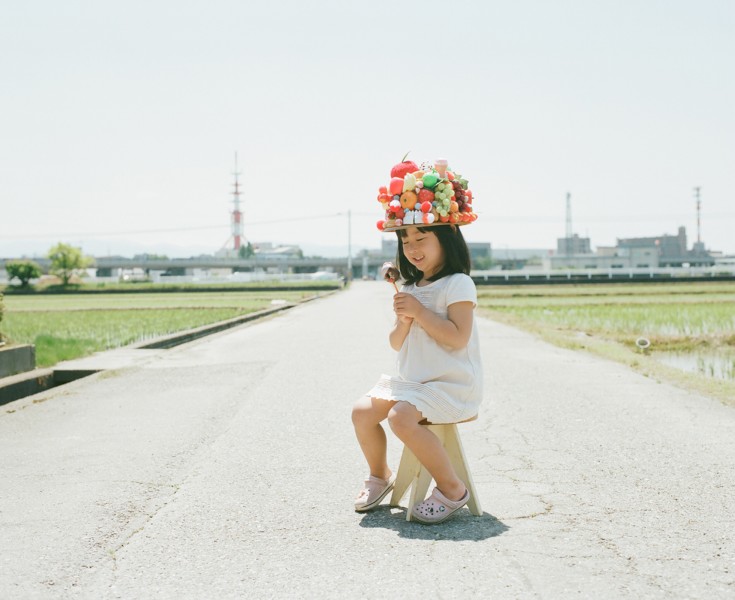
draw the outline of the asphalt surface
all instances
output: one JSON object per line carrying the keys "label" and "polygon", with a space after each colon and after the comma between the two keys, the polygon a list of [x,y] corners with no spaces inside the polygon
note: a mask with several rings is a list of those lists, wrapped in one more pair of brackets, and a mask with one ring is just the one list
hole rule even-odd
{"label": "asphalt surface", "polygon": [[[481,418],[459,428],[485,514],[477,518],[466,513],[436,527],[405,521],[405,510],[383,506],[367,515],[353,512],[352,501],[367,473],[350,424],[350,405],[384,372],[393,372],[394,357],[386,338],[392,321],[390,285],[358,282],[348,291],[170,350],[150,352],[130,367],[110,371],[0,407],[0,598],[571,598],[735,598],[735,411],[714,401],[641,376],[617,364],[548,345],[524,333],[480,318],[486,381],[486,397]],[[397,466],[401,446],[389,433],[391,462]]]}

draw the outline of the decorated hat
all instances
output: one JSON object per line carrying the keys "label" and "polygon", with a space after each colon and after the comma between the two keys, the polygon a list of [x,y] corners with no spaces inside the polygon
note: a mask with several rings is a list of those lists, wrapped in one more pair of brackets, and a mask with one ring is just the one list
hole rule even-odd
{"label": "decorated hat", "polygon": [[419,168],[413,161],[407,160],[405,155],[403,160],[391,169],[391,177],[389,185],[380,187],[377,199],[385,211],[384,218],[377,222],[378,230],[390,232],[416,225],[424,227],[450,224],[465,225],[477,219],[472,206],[473,196],[466,179],[448,167],[446,159],[436,159],[433,164],[424,161]]}

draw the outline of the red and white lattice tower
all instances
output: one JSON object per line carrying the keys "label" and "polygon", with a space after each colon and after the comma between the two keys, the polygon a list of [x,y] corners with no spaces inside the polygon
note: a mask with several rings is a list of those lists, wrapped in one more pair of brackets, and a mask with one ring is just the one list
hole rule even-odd
{"label": "red and white lattice tower", "polygon": [[239,251],[242,244],[243,231],[242,214],[240,207],[240,193],[239,175],[242,173],[238,171],[237,154],[235,152],[235,163],[234,180],[233,199],[234,207],[231,216],[231,236],[234,243],[234,248],[235,252]]}

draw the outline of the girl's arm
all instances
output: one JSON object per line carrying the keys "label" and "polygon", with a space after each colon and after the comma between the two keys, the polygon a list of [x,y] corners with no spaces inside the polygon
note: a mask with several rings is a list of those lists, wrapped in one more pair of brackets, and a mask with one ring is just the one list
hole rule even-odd
{"label": "girl's arm", "polygon": [[390,346],[396,351],[400,350],[409,332],[413,319],[409,318],[397,317],[395,325],[389,336]]}
{"label": "girl's arm", "polygon": [[471,334],[473,322],[473,303],[469,301],[457,302],[449,305],[447,319],[442,318],[423,306],[415,297],[406,293],[399,293],[394,296],[394,310],[399,318],[411,318],[421,325],[426,332],[438,343],[454,350],[462,349],[467,346]]}

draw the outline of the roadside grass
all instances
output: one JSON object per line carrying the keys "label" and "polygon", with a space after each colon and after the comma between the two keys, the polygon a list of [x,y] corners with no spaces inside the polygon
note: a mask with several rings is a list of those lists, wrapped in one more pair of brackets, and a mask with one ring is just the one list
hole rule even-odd
{"label": "roadside grass", "polygon": [[[689,353],[708,351],[735,359],[735,282],[722,283],[699,283],[568,286],[508,286],[479,287],[478,302],[481,312],[488,317],[529,331],[556,345],[577,350],[585,350],[625,364],[648,376],[716,397],[729,404],[735,405],[735,381],[713,379],[694,373],[687,373],[662,363],[654,358],[661,353],[673,351]],[[634,343],[640,337],[646,337],[651,343],[650,352],[644,353]]]}
{"label": "roadside grass", "polygon": [[197,293],[162,294],[60,295],[5,296],[6,311],[3,323],[3,331],[11,343],[27,343],[36,345],[36,359],[38,367],[49,367],[61,361],[82,357],[97,352],[224,320],[270,307],[273,300],[297,302],[306,297],[313,296],[314,292],[278,292],[269,293],[238,292],[213,294]]}

